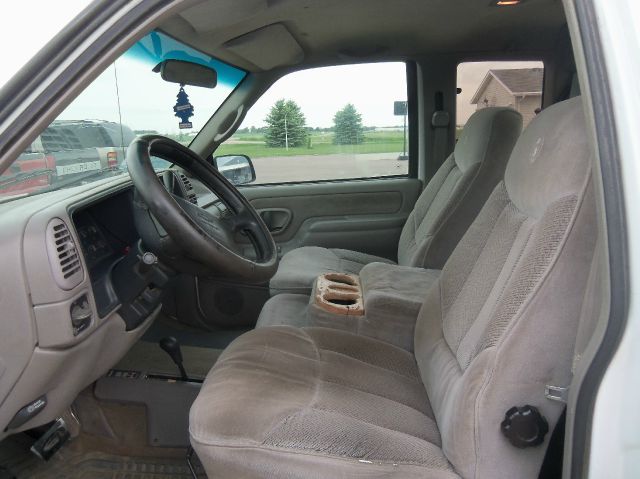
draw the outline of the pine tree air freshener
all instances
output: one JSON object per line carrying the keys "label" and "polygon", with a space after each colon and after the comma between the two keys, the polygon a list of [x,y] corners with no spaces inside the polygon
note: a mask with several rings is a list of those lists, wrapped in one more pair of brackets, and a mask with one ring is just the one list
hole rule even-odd
{"label": "pine tree air freshener", "polygon": [[177,101],[173,109],[175,113],[175,116],[180,118],[179,129],[189,129],[193,127],[192,122],[188,121],[194,114],[194,109],[193,105],[189,102],[189,98],[187,94],[184,89],[184,84],[180,84],[180,89],[177,95]]}

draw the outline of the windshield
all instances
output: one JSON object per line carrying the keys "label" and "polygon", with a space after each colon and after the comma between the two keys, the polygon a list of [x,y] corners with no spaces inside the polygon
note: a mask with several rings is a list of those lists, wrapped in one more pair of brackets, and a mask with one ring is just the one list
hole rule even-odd
{"label": "windshield", "polygon": [[[246,72],[209,56],[155,30],[135,44],[88,86],[31,144],[0,177],[0,201],[88,183],[114,176],[127,174],[125,159],[127,146],[138,135],[155,133],[170,137],[186,145],[245,77]],[[213,88],[186,86],[162,80],[158,66],[165,60],[180,60],[200,64],[214,69],[217,73],[217,85]],[[155,157],[152,164],[158,169],[167,167],[169,163]]]}

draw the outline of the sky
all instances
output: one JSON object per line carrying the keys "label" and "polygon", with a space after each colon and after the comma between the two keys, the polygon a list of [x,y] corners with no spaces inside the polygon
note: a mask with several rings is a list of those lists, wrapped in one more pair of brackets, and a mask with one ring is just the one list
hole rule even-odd
{"label": "sky", "polygon": [[403,118],[393,116],[393,101],[407,101],[405,64],[401,63],[387,63],[385,64],[370,64],[320,68],[292,73],[276,82],[256,103],[248,112],[242,127],[264,126],[264,120],[273,104],[278,100],[284,98],[296,101],[305,115],[309,126],[314,127],[332,127],[334,114],[350,102],[361,115],[365,126],[387,126],[402,125]]}
{"label": "sky", "polygon": [[[249,111],[241,127],[261,127],[265,125],[264,120],[273,104],[280,99],[294,100],[300,107],[310,127],[332,127],[334,114],[348,103],[354,104],[365,126],[388,127],[402,125],[403,119],[393,115],[393,102],[406,100],[405,67],[403,63],[382,63],[320,68],[293,73],[279,80],[263,95]],[[173,108],[179,88],[177,84],[163,82],[157,73],[153,73],[149,65],[127,58],[118,60],[106,71],[58,117],[66,120],[91,119],[118,121],[120,115],[124,124],[135,130],[154,130],[162,134],[179,132],[178,120],[174,115]],[[457,98],[457,124],[462,126],[477,107],[469,102],[489,68],[520,68],[541,66],[535,62],[483,62],[462,64],[458,70],[458,85],[463,91]],[[196,112],[192,120],[194,132],[200,129],[231,91],[230,87],[219,83],[215,89],[208,89],[186,86],[185,90]],[[116,90],[116,71],[118,81]]]}
{"label": "sky", "polygon": [[[0,86],[4,85],[12,76],[56,34],[90,3],[90,0],[61,0],[57,1],[45,0],[23,0],[16,2],[12,2],[5,0],[2,4],[2,16],[4,20],[0,33],[0,45],[19,45],[19,48],[3,48],[3,66],[0,70]],[[60,8],[63,3],[64,8]]]}
{"label": "sky", "polygon": [[[93,119],[118,122],[121,117],[123,124],[134,130],[153,130],[162,134],[181,132],[178,126],[180,119],[176,117],[173,108],[176,103],[180,85],[163,81],[158,73],[151,71],[155,65],[137,59],[124,57],[119,59],[104,72],[57,117],[66,120]],[[196,132],[202,127],[217,108],[231,92],[233,88],[219,81],[217,86],[213,89],[185,86],[184,88],[194,109],[194,116],[190,119]]]}
{"label": "sky", "polygon": [[[393,101],[406,100],[405,66],[401,63],[387,63],[323,68],[292,73],[275,83],[247,114],[241,127],[262,126],[270,108],[278,99],[292,99],[299,104],[310,127],[330,127],[335,112],[352,102],[362,116],[364,125],[382,127],[402,124],[402,118],[393,116]],[[122,115],[122,121],[133,129],[149,129],[165,133],[178,132],[178,121],[172,110],[179,87],[159,80],[158,76],[127,60],[119,60],[99,77],[60,117],[66,119],[95,119],[115,121]],[[3,60],[5,65],[0,71],[0,85],[4,84],[21,66],[88,4],[89,0],[64,0],[65,9],[57,2],[38,0],[20,2],[7,2],[3,7],[3,17],[11,19],[0,32],[0,40],[5,45],[12,45],[20,38],[19,48],[5,49]],[[516,68],[542,66],[534,62],[484,62],[460,65],[458,72],[458,87],[463,88],[457,102],[457,124],[463,124],[476,108],[468,102],[490,68]],[[185,87],[195,108],[194,130],[200,129],[230,91],[223,84],[212,90]],[[118,74],[119,112],[114,67]],[[29,24],[29,34],[25,36],[24,27]]]}
{"label": "sky", "polygon": [[[393,102],[406,100],[405,64],[393,63],[322,68],[294,73],[281,79],[268,90],[249,111],[241,127],[260,127],[265,125],[264,120],[273,104],[280,99],[290,99],[299,104],[309,127],[330,127],[333,123],[333,116],[348,103],[353,103],[362,117],[364,125],[383,127],[402,125],[403,119],[393,115]],[[173,108],[180,85],[162,81],[157,73],[152,73],[150,65],[126,58],[118,60],[90,85],[58,118],[67,120],[90,119],[117,121],[121,115],[124,124],[135,130],[155,130],[161,133],[177,133],[179,120],[174,115]],[[219,82],[215,89],[209,89],[185,86],[185,90],[196,113],[191,120],[194,130],[200,129],[210,116],[231,92],[232,88]]]}

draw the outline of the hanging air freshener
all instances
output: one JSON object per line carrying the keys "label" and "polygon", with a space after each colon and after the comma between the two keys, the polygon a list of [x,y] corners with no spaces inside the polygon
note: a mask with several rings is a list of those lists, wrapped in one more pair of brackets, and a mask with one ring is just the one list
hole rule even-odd
{"label": "hanging air freshener", "polygon": [[188,96],[184,89],[184,84],[180,84],[180,89],[177,96],[177,101],[173,109],[175,113],[175,116],[180,118],[179,129],[187,129],[192,128],[192,124],[189,120],[190,117],[194,115],[194,110],[193,105],[190,104]]}

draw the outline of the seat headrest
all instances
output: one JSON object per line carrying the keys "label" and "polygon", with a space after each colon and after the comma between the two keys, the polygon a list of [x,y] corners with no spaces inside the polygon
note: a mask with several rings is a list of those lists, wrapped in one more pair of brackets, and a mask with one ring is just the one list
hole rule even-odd
{"label": "seat headrest", "polygon": [[511,200],[520,211],[539,219],[548,206],[553,202],[563,197],[581,192],[590,173],[592,160],[581,97],[576,97],[556,104],[542,111],[526,128],[515,146],[508,163],[505,174],[505,185]]}
{"label": "seat headrest", "polygon": [[493,142],[500,141],[509,141],[510,147],[522,131],[522,115],[511,108],[499,107],[489,107],[477,111],[470,117],[465,125],[455,146],[454,155],[455,161],[460,170],[465,171],[475,164],[483,162],[491,148]]}

